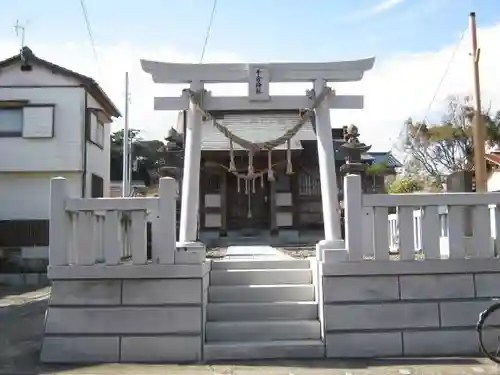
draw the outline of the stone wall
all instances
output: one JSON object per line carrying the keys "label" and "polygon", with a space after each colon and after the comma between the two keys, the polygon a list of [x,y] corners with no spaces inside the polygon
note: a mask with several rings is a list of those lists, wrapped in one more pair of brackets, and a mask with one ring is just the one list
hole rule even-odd
{"label": "stone wall", "polygon": [[209,276],[209,264],[195,265],[150,265],[96,266],[77,266],[49,267],[49,277],[53,283],[46,323],[41,356],[42,361],[59,363],[138,362],[197,362],[203,359],[204,326]]}
{"label": "stone wall", "polygon": [[475,327],[479,314],[493,303],[492,297],[500,296],[500,260],[493,259],[477,260],[447,260],[420,261],[372,261],[323,264],[323,283],[324,317],[327,357],[332,358],[361,357],[396,357],[473,355],[479,353],[478,338]]}

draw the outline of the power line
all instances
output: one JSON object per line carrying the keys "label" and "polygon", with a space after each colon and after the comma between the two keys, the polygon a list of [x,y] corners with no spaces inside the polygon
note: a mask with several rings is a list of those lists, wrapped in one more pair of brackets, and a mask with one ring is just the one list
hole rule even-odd
{"label": "power line", "polygon": [[211,32],[211,30],[215,14],[217,5],[217,0],[214,0],[208,26],[207,28],[204,42],[200,58],[200,63],[202,63],[206,50],[210,36]]}
{"label": "power line", "polygon": [[[445,69],[442,75],[434,92],[431,100],[427,108],[426,113],[423,120],[419,125],[415,134],[418,134],[424,124],[429,125],[428,117],[431,109],[435,101],[443,83],[448,74],[449,71],[454,61],[459,48],[461,44],[468,29],[467,27],[462,33],[459,40],[453,49],[451,57],[447,64]],[[400,139],[406,130],[406,125],[404,125],[401,130],[397,138]],[[406,154],[403,164],[408,160],[408,154]],[[396,147],[394,144],[392,148]]]}
{"label": "power line", "polygon": [[[427,108],[426,114],[424,117],[424,121],[427,121],[427,125],[428,124],[428,120],[427,118],[434,102],[447,75],[456,56],[456,54],[466,33],[468,29],[466,29],[461,35],[461,36],[458,42],[453,51],[452,55],[440,80],[435,91],[430,103],[429,104]],[[420,130],[423,124],[423,122],[422,122],[417,129],[417,135]]]}
{"label": "power line", "polygon": [[98,55],[97,52],[94,39],[92,30],[87,11],[85,3],[85,0],[80,0],[80,3],[87,30],[88,35],[91,45],[93,51],[94,57],[97,63],[98,69],[100,68]]}

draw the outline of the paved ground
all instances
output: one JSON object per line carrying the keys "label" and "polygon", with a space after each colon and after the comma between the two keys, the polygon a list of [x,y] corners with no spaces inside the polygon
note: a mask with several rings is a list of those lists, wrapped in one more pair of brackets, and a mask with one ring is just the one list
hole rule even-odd
{"label": "paved ground", "polygon": [[110,375],[114,374],[133,375],[249,375],[398,375],[457,375],[500,374],[500,368],[482,359],[466,359],[462,358],[452,359],[381,361],[305,361],[301,362],[289,361],[277,361],[241,364],[232,363],[213,365],[125,365],[113,364],[93,366],[79,366],[65,367],[43,366],[38,361],[45,309],[47,304],[48,288],[25,290],[0,287],[0,375],[64,374],[93,375]]}

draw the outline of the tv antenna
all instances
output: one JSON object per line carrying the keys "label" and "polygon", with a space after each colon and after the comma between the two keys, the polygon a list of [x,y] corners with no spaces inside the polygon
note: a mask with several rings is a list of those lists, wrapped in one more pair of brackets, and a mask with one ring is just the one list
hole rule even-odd
{"label": "tv antenna", "polygon": [[17,37],[21,36],[21,50],[25,45],[25,35],[26,25],[19,22],[19,20],[16,20],[16,22],[14,26],[14,30],[16,34]]}

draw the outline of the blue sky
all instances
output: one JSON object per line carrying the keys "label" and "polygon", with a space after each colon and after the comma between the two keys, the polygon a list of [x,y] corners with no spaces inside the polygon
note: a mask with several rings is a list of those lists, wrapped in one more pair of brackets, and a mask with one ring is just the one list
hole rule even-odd
{"label": "blue sky", "polygon": [[[500,76],[498,72],[500,29],[500,0],[219,0],[206,56],[208,61],[330,61],[377,56],[374,71],[368,73],[361,85],[346,85],[345,90],[365,95],[365,111],[332,112],[332,126],[341,126],[347,123],[356,123],[378,150],[391,148],[405,119],[409,117],[421,118],[427,114],[426,110],[461,33],[467,28],[469,11],[477,12],[482,57],[482,82],[485,95],[495,108],[500,108]],[[124,70],[131,71],[133,102],[131,108],[132,126],[143,129],[147,137],[163,138],[166,124],[175,122],[175,114],[154,113],[152,106],[154,88],[149,77],[140,70],[140,58],[156,58],[161,60],[198,62],[212,6],[212,0],[143,0],[139,1],[85,0],[100,61],[101,73],[97,78],[116,103],[122,108]],[[12,29],[17,19],[26,25],[26,44],[42,57],[84,74],[96,75],[94,60],[79,0],[15,0],[0,11],[0,60],[18,52],[19,40]],[[470,64],[468,35],[462,44],[438,97],[441,102],[449,94],[470,94]],[[169,95],[180,95],[177,87],[169,91]],[[440,113],[439,104],[434,104],[433,112]]]}
{"label": "blue sky", "polygon": [[[219,0],[210,40],[209,48],[217,50],[229,50],[247,60],[319,60],[340,59],[376,55],[380,57],[397,51],[416,52],[436,49],[453,41],[467,25],[467,15],[472,8],[476,10],[484,27],[500,20],[500,2],[496,0],[408,0],[404,1],[352,0]],[[85,0],[96,43],[102,45],[112,45],[124,40],[153,47],[167,44],[193,53],[201,51],[205,31],[212,5],[212,0],[152,0],[130,1],[104,0]],[[0,38],[11,38],[15,36],[11,27],[16,19],[28,23],[26,34],[27,43],[48,39],[58,43],[88,38],[83,20],[79,0],[17,0],[2,9],[0,16]],[[376,10],[377,5],[386,2],[394,6]]]}

